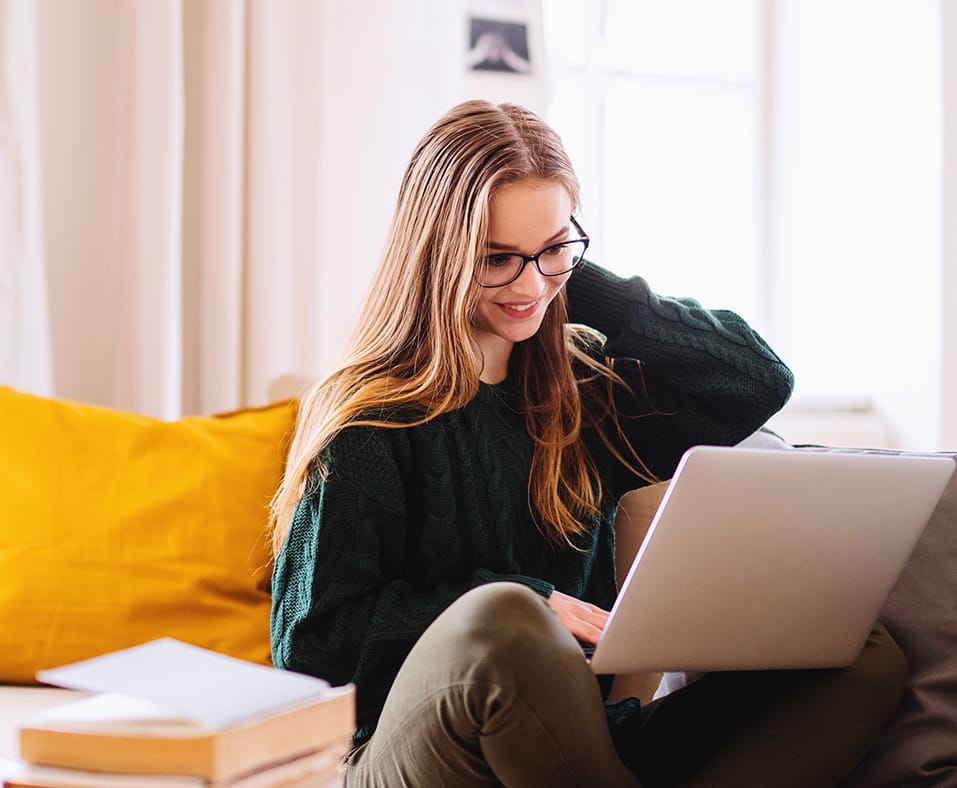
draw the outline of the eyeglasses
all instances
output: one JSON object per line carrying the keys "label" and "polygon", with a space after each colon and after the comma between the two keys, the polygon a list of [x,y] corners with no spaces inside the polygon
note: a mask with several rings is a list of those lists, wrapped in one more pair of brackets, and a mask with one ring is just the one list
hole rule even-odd
{"label": "eyeglasses", "polygon": [[486,288],[504,287],[519,278],[528,263],[534,262],[540,274],[547,277],[564,275],[571,272],[581,264],[590,240],[575,219],[571,217],[571,224],[582,237],[550,245],[530,257],[517,253],[505,253],[489,255],[476,266],[476,276],[479,286]]}

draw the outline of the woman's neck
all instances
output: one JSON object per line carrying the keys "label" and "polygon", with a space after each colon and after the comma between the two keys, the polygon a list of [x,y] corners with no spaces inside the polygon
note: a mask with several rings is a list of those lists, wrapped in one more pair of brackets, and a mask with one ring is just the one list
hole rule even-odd
{"label": "woman's neck", "polygon": [[508,364],[512,349],[513,343],[494,336],[479,336],[478,341],[482,353],[483,365],[478,378],[483,382],[493,384],[501,383],[506,379],[508,372]]}
{"label": "woman's neck", "polygon": [[507,376],[507,362],[501,369],[497,367],[490,368],[487,364],[482,370],[479,377],[480,381],[489,384],[497,384],[503,382]]}

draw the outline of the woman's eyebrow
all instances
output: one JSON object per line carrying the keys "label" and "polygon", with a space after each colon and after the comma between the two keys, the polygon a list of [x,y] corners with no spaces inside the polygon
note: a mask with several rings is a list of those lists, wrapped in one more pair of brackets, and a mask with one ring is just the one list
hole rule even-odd
{"label": "woman's eyebrow", "polygon": [[[539,247],[539,249],[544,249],[550,244],[559,240],[568,233],[568,225],[559,230],[543,242]],[[517,247],[510,245],[489,241],[488,248],[503,251],[517,251]]]}

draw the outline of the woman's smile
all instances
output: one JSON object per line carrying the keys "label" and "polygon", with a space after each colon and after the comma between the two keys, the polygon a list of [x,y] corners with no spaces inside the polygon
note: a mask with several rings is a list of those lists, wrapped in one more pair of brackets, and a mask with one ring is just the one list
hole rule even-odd
{"label": "woman's smile", "polygon": [[519,319],[527,318],[534,315],[540,302],[540,298],[535,300],[526,302],[519,302],[499,303],[497,304],[507,316]]}

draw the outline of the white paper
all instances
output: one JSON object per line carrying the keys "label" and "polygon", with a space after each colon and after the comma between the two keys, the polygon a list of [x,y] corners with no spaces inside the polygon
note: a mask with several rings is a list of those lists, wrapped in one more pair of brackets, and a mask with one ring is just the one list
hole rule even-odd
{"label": "white paper", "polygon": [[55,669],[39,671],[36,678],[43,683],[74,689],[126,695],[153,704],[168,715],[189,719],[214,729],[226,727],[335,694],[336,690],[321,679],[248,662],[219,654],[169,638],[165,638]]}

